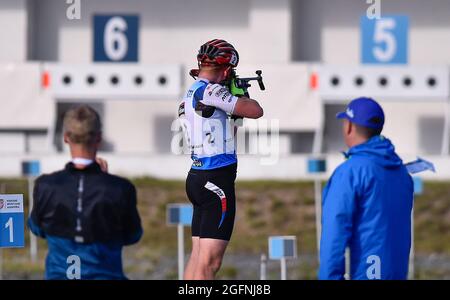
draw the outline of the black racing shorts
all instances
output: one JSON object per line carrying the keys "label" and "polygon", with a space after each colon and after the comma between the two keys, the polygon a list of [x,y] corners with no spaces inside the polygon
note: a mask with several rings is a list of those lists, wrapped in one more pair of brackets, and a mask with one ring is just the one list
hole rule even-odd
{"label": "black racing shorts", "polygon": [[236,209],[235,190],[235,184],[237,164],[233,164],[221,168],[210,170],[201,170],[191,169],[186,180],[186,189],[187,195],[193,206],[192,233],[192,237],[209,238],[229,241],[233,230]]}

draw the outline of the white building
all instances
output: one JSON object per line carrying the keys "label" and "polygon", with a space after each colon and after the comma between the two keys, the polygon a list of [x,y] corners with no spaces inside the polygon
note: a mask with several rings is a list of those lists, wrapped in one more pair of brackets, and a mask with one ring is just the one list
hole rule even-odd
{"label": "white building", "polygon": [[[306,159],[312,152],[324,154],[329,160],[329,172],[341,161],[338,152],[345,149],[341,140],[339,122],[333,117],[351,98],[363,95],[372,96],[382,103],[387,119],[384,134],[393,140],[399,152],[407,162],[419,154],[437,163],[438,174],[432,178],[449,178],[449,126],[450,2],[442,0],[394,0],[381,2],[381,15],[407,15],[409,19],[407,40],[408,50],[408,65],[374,66],[361,65],[361,19],[370,5],[361,0],[128,0],[1,0],[0,5],[0,92],[0,176],[20,176],[22,159],[40,159],[44,173],[60,168],[67,158],[67,150],[61,139],[61,122],[64,112],[74,103],[87,102],[94,106],[103,117],[105,142],[101,154],[110,161],[111,171],[129,175],[148,175],[169,178],[183,178],[190,164],[189,156],[171,154],[172,126],[182,94],[191,81],[187,71],[196,66],[195,56],[200,44],[217,36],[233,43],[240,53],[239,74],[252,76],[255,70],[262,69],[267,91],[259,91],[256,82],[250,90],[252,97],[260,101],[265,109],[265,120],[278,120],[280,132],[279,143],[272,150],[279,154],[277,162],[271,165],[261,164],[261,158],[268,155],[242,155],[240,167],[241,178],[306,178]],[[138,16],[137,62],[95,62],[94,54],[96,45],[95,15]],[[69,19],[67,10],[80,2],[80,19]],[[247,145],[256,143],[256,135],[249,131]],[[385,79],[385,87],[379,83]]]}

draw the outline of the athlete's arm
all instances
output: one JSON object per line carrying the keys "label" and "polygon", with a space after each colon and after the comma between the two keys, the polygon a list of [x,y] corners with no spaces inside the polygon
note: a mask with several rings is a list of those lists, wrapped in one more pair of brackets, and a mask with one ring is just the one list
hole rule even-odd
{"label": "athlete's arm", "polygon": [[221,85],[217,84],[211,84],[206,88],[201,102],[206,105],[213,106],[222,110],[230,114],[236,115],[241,117],[252,118],[254,119],[259,118],[263,115],[263,110],[257,101],[250,99],[246,97],[239,97],[233,96],[227,88]]}
{"label": "athlete's arm", "polygon": [[233,111],[233,115],[237,115],[237,116],[255,119],[262,117],[264,113],[262,108],[257,101],[246,97],[239,97],[236,103]]}

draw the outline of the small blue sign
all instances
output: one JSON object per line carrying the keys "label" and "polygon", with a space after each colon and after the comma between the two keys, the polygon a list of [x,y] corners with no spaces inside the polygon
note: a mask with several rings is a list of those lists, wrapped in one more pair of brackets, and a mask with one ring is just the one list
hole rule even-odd
{"label": "small blue sign", "polygon": [[170,225],[178,225],[191,226],[192,221],[193,209],[192,205],[186,204],[170,204],[167,208],[167,223]]}
{"label": "small blue sign", "polygon": [[436,171],[434,164],[422,158],[418,157],[417,160],[404,164],[407,170],[410,174],[414,174],[422,172],[429,170],[435,173]]}
{"label": "small blue sign", "polygon": [[297,256],[296,243],[296,236],[273,236],[269,238],[269,258],[274,260],[284,258],[294,258]]}
{"label": "small blue sign", "polygon": [[139,15],[94,15],[94,43],[94,62],[138,62],[138,47],[139,25]]}
{"label": "small blue sign", "polygon": [[23,195],[19,194],[12,194],[8,195],[4,194],[0,194],[0,248],[7,248],[24,247],[24,222],[23,199]]}
{"label": "small blue sign", "polygon": [[22,175],[25,176],[29,176],[34,177],[39,176],[41,171],[40,168],[40,162],[36,160],[31,160],[33,161],[23,161],[22,164]]}
{"label": "small blue sign", "polygon": [[308,173],[312,173],[310,174],[317,173],[321,173],[326,172],[326,161],[325,159],[309,158],[307,163]]}
{"label": "small blue sign", "polygon": [[377,19],[370,19],[365,15],[361,17],[361,56],[363,64],[408,64],[408,43],[409,21],[409,17],[401,15],[385,15],[381,18]]}

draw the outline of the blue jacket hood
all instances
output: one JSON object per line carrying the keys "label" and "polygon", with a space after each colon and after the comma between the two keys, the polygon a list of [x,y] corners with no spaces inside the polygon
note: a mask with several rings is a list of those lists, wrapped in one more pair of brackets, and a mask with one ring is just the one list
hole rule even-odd
{"label": "blue jacket hood", "polygon": [[374,137],[373,137],[366,142],[350,148],[348,152],[343,154],[347,157],[345,158],[356,157],[365,157],[369,158],[379,165],[383,166],[385,168],[396,168],[401,167],[403,163],[399,156],[395,152],[395,148],[391,141],[383,136],[379,135]]}

